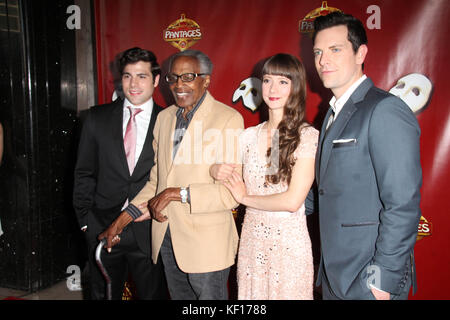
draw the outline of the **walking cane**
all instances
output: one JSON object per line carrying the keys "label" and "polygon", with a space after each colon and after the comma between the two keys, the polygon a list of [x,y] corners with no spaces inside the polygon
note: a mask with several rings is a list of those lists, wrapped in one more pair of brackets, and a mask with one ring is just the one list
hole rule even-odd
{"label": "walking cane", "polygon": [[100,270],[104,277],[106,282],[106,294],[107,300],[112,300],[111,281],[111,279],[102,263],[101,258],[101,253],[103,246],[107,243],[107,239],[103,238],[98,245],[96,249],[95,256],[96,262],[100,269]]}

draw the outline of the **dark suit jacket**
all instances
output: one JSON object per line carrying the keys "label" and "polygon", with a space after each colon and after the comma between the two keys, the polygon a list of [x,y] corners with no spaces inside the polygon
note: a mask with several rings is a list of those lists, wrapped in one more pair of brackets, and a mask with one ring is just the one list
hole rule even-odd
{"label": "dark suit jacket", "polygon": [[[98,234],[104,231],[121,212],[121,208],[127,198],[132,200],[148,180],[150,170],[154,163],[154,153],[152,145],[154,124],[158,113],[163,109],[154,103],[146,139],[141,153],[132,175],[130,177],[123,141],[123,100],[118,99],[114,102],[93,107],[89,110],[82,130],[75,173],[73,201],[74,206],[80,226],[88,225],[87,236],[89,244],[95,246],[98,242],[96,238]],[[132,223],[128,226],[132,228],[139,246],[145,253],[151,255],[150,238],[150,220],[139,223]]]}
{"label": "dark suit jacket", "polygon": [[407,278],[416,275],[411,275],[414,265],[413,250],[416,239],[418,224],[421,214],[419,205],[422,180],[420,158],[420,129],[416,118],[407,105],[400,99],[375,87],[370,79],[365,79],[351,96],[327,133],[325,127],[331,112],[326,115],[321,132],[316,160],[316,175],[322,255],[317,284],[321,283],[322,277],[326,275],[333,293],[340,299],[373,299],[368,282],[373,284],[380,289],[398,295],[405,285]]}

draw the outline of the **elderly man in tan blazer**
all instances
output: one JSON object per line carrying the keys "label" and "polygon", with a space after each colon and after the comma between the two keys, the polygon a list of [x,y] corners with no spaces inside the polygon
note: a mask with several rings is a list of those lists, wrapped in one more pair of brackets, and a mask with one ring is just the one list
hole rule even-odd
{"label": "elderly man in tan blazer", "polygon": [[[239,112],[215,100],[207,90],[211,79],[212,64],[208,57],[200,51],[187,50],[172,56],[166,78],[177,104],[171,106],[160,112],[155,125],[154,136],[155,164],[151,171],[149,181],[120,216],[105,232],[99,235],[99,239],[107,238],[106,248],[110,248],[120,240],[120,234],[124,227],[133,220],[137,222],[152,218],[152,259],[155,264],[160,254],[163,262],[170,293],[172,299],[228,299],[227,282],[230,267],[234,264],[238,243],[238,236],[231,210],[238,205],[225,187],[210,177],[209,170],[212,163],[239,163],[238,146],[238,137],[243,128],[243,119]],[[236,169],[241,175],[241,165]]]}

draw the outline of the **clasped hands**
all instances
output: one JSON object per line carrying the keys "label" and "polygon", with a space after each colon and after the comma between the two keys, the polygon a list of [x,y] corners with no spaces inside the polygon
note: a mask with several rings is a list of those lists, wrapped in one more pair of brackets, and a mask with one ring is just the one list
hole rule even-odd
{"label": "clasped hands", "polygon": [[[171,201],[176,201],[181,199],[179,194],[180,192],[180,188],[167,188],[147,202],[142,203],[136,207],[142,212],[141,216],[134,220],[134,222],[141,222],[152,218],[159,222],[164,222],[169,218],[161,212],[163,211]],[[112,247],[116,245],[120,242],[120,235],[126,226],[133,221],[132,217],[124,210],[115,221],[103,232],[98,237],[99,242],[106,237],[107,242],[104,247],[110,252]]]}
{"label": "clasped hands", "polygon": [[210,167],[210,175],[216,180],[222,182],[225,187],[230,191],[233,197],[238,203],[242,203],[243,199],[247,194],[245,185],[243,180],[241,176],[235,169],[239,167],[239,165],[233,164],[215,164]]}

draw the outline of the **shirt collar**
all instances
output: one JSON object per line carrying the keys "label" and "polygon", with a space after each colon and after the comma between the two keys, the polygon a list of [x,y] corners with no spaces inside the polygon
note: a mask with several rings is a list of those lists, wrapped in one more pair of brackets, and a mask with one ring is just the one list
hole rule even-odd
{"label": "shirt collar", "polygon": [[150,113],[152,112],[153,104],[154,106],[153,98],[151,98],[143,104],[139,106],[135,106],[126,98],[125,97],[123,106],[124,110],[129,106],[130,106],[133,108],[138,108],[142,109],[144,113]]}
{"label": "shirt collar", "polygon": [[367,77],[365,74],[361,77],[349,87],[345,93],[338,99],[337,100],[335,96],[333,96],[329,103],[334,112],[335,116],[336,117],[350,97],[353,93],[358,87]]}

